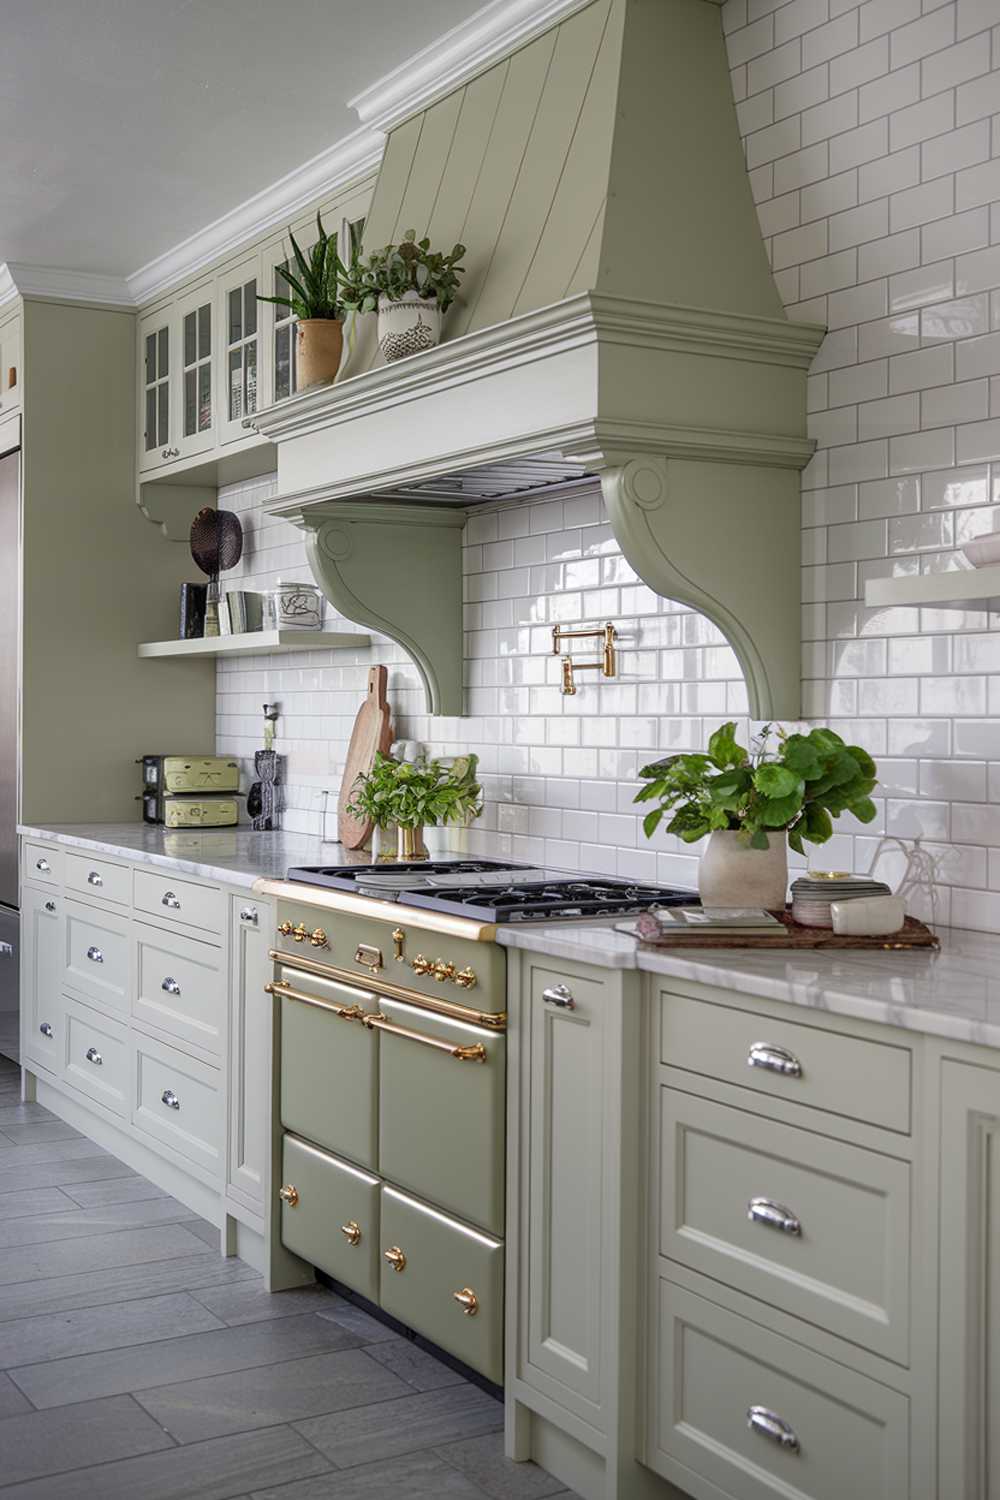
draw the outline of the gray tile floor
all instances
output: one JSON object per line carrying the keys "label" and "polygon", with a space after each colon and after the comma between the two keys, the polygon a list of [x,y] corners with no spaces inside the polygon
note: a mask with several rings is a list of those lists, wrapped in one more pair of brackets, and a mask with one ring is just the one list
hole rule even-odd
{"label": "gray tile floor", "polygon": [[238,1260],[219,1257],[217,1230],[39,1106],[19,1104],[17,1068],[0,1058],[0,1500],[343,1500],[535,1500],[570,1493],[536,1466],[509,1464],[501,1452],[502,1408],[492,1397],[343,1299],[319,1287],[268,1296],[257,1273]]}

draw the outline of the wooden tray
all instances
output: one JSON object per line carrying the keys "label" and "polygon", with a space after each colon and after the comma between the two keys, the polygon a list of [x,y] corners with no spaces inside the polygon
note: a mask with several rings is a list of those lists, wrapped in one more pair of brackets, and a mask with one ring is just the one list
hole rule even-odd
{"label": "wooden tray", "polygon": [[937,950],[941,941],[927,926],[915,918],[907,916],[902,927],[897,933],[877,936],[838,935],[828,928],[803,926],[792,919],[790,910],[772,912],[785,925],[785,932],[746,934],[693,931],[688,933],[661,933],[654,917],[647,913],[641,913],[631,931],[645,946],[676,949],[866,950],[875,951],[895,951],[913,949]]}

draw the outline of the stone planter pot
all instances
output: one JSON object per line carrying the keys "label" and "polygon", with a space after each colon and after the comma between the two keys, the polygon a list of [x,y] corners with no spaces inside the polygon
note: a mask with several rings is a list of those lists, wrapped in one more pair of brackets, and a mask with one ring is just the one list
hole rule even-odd
{"label": "stone planter pot", "polygon": [[309,319],[300,321],[297,325],[296,372],[297,388],[300,392],[311,387],[332,382],[338,373],[343,353],[343,322],[333,319]]}
{"label": "stone planter pot", "polygon": [[378,306],[378,345],[387,362],[392,362],[435,347],[441,339],[442,312],[436,298],[424,299],[414,292],[408,292],[398,301],[380,299]]}
{"label": "stone planter pot", "polygon": [[699,863],[698,886],[702,904],[707,907],[747,907],[781,910],[785,909],[788,880],[787,839],[784,830],[769,832],[768,850],[753,850],[736,831],[714,831]]}

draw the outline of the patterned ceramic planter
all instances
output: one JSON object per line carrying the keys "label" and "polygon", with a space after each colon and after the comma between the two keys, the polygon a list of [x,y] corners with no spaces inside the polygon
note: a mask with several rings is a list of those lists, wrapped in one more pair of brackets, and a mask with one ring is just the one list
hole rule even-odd
{"label": "patterned ceramic planter", "polygon": [[380,350],[388,363],[435,347],[441,339],[442,312],[436,299],[424,299],[414,292],[407,292],[399,302],[380,299],[378,307],[378,341]]}

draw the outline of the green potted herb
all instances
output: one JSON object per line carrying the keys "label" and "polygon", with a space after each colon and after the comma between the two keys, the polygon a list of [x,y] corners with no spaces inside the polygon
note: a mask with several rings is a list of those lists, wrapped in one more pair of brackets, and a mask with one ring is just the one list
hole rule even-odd
{"label": "green potted herb", "polygon": [[286,266],[278,272],[288,284],[290,295],[258,296],[258,300],[292,309],[297,319],[296,369],[299,390],[332,382],[338,373],[343,352],[343,322],[345,314],[354,304],[359,290],[358,243],[352,243],[350,263],[345,264],[338,255],[336,237],[327,234],[317,212],[317,240],[307,256],[302,250],[290,228],[289,233],[295,267]]}
{"label": "green potted herb", "polygon": [[394,761],[391,757],[377,753],[370,773],[359,775],[347,810],[355,817],[371,820],[380,830],[395,825],[398,830],[397,858],[402,861],[424,857],[422,832],[425,826],[467,823],[482,812],[482,789],[476,780],[477,757],[473,755],[458,757],[450,762],[431,760],[414,763]]}
{"label": "green potted herb", "polygon": [[454,300],[464,268],[458,264],[465,253],[465,247],[458,243],[447,253],[430,250],[430,239],[425,237],[418,241],[414,230],[407,230],[398,244],[391,244],[373,252],[358,264],[356,277],[352,278],[347,305],[362,313],[378,310],[378,344],[385,358],[390,362],[436,346],[440,340],[443,315]]}
{"label": "green potted herb", "polygon": [[644,832],[650,839],[667,816],[666,830],[689,844],[709,835],[709,845],[699,865],[699,892],[705,906],[749,906],[784,910],[788,878],[787,845],[803,854],[805,841],[821,845],[833,835],[833,818],[847,811],[866,824],[877,816],[871,794],[877,783],[875,763],[863,748],[845,743],[834,731],[823,728],[792,734],[768,724],[752,742],[749,751],[736,742],[736,724],[730,721],[710,736],[707,754],[678,754],[647,766],[639,774],[645,782],[634,801],[658,803],[644,816]]}

